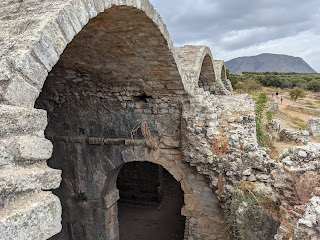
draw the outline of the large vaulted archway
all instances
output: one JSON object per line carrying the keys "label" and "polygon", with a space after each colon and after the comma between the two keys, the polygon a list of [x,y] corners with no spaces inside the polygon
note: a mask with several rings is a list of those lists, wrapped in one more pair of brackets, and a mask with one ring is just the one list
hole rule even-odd
{"label": "large vaulted archway", "polygon": [[[12,108],[17,115],[26,117],[20,121],[23,137],[15,138],[16,130],[9,132],[13,137],[7,144],[18,140],[18,145],[25,151],[15,159],[10,159],[5,164],[6,168],[21,169],[14,175],[16,186],[20,186],[25,164],[19,161],[27,159],[28,174],[33,176],[31,183],[18,189],[4,200],[4,204],[10,204],[15,201],[15,196],[21,196],[34,204],[27,206],[29,212],[24,216],[26,220],[31,215],[38,219],[40,231],[30,230],[28,237],[32,239],[77,239],[119,239],[117,214],[116,216],[118,195],[116,180],[120,169],[126,162],[137,161],[149,161],[164,167],[179,182],[183,191],[184,205],[180,213],[186,217],[186,236],[208,238],[212,235],[223,240],[227,234],[219,204],[216,197],[205,178],[189,165],[183,162],[181,148],[181,125],[182,105],[188,90],[192,88],[184,74],[179,60],[166,29],[159,15],[147,1],[130,0],[126,1],[72,0],[53,4],[51,1],[44,1],[39,11],[45,12],[49,9],[44,22],[41,13],[34,14],[43,20],[30,21],[30,26],[38,26],[37,31],[27,32],[34,37],[18,39],[13,47],[5,45],[0,54],[8,54],[7,58],[1,60],[1,73],[5,73],[5,80],[1,85],[0,97],[1,104],[38,108],[46,110],[48,115],[48,125],[45,132],[46,141],[43,133],[46,123],[45,111],[22,108]],[[15,236],[19,239],[29,229],[34,229],[31,223],[22,230],[17,222],[13,227]],[[24,8],[29,13],[38,7],[35,2],[31,1],[17,7]],[[60,224],[61,209],[59,200],[50,192],[43,192],[54,188],[59,188],[53,192],[59,197],[62,207],[62,230]],[[54,169],[62,169],[62,181],[59,189],[60,171]],[[53,153],[47,167],[46,160],[51,156],[52,146],[53,142]],[[28,143],[24,135],[33,140]],[[22,51],[16,46],[24,46]],[[210,229],[205,226],[212,225]]]}
{"label": "large vaulted archway", "polygon": [[[118,236],[116,221],[107,226],[111,206],[106,207],[104,198],[116,188],[112,179],[113,171],[122,165],[126,158],[125,153],[127,148],[133,146],[154,151],[158,149],[174,149],[179,153],[181,104],[177,97],[184,94],[184,89],[170,44],[152,20],[142,10],[127,6],[113,6],[91,20],[74,38],[63,52],[58,62],[49,73],[41,93],[36,103],[36,107],[48,110],[48,125],[45,136],[52,141],[54,146],[53,156],[48,162],[49,166],[58,169],[62,169],[62,186],[55,192],[61,200],[63,208],[62,232],[54,238],[70,239],[84,237],[90,239],[112,238]],[[161,150],[165,156],[169,154],[165,150]]]}

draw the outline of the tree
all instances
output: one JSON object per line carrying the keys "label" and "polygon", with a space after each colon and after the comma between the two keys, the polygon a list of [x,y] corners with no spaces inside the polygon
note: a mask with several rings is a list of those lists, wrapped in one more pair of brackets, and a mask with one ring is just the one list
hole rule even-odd
{"label": "tree", "polygon": [[311,80],[313,81],[310,81],[307,85],[308,90],[311,90],[315,92],[319,92],[320,90],[320,81],[316,80]]}
{"label": "tree", "polygon": [[229,79],[230,72],[230,68],[229,70],[227,67],[226,72],[227,79]]}
{"label": "tree", "polygon": [[228,78],[230,81],[234,90],[235,90],[238,83],[239,82],[235,74],[229,74],[229,77]]}
{"label": "tree", "polygon": [[290,94],[291,99],[295,101],[299,98],[305,97],[304,90],[300,88],[296,87],[297,88],[292,89],[289,94]]}
{"label": "tree", "polygon": [[283,80],[281,87],[282,88],[292,88],[293,85],[291,81],[290,83],[290,81],[285,79],[286,80]]}

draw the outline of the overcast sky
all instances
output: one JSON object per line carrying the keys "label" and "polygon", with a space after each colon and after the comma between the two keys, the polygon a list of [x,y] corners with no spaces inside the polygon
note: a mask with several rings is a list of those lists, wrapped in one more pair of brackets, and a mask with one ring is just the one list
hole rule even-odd
{"label": "overcast sky", "polygon": [[269,53],[284,54],[301,57],[313,68],[320,73],[320,0],[150,0],[162,17],[174,42],[175,45],[179,46],[187,44],[202,45],[209,46],[215,59],[222,59],[226,61],[236,57],[245,56],[257,55],[261,53]]}

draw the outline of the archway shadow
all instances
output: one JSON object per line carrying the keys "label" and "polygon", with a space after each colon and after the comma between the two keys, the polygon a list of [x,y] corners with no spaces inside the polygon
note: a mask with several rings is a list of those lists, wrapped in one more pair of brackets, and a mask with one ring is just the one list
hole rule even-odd
{"label": "archway shadow", "polygon": [[134,240],[138,239],[143,240],[184,240],[184,234],[185,218],[181,214],[181,209],[184,203],[183,192],[180,185],[169,172],[159,165],[148,162],[131,162],[124,165],[119,173],[117,181],[117,188],[119,189],[120,199],[118,202],[118,217],[120,232],[120,240]]}

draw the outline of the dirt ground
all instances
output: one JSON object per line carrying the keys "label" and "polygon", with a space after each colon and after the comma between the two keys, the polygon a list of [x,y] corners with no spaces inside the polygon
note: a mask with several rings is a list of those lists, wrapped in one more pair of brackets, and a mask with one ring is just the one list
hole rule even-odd
{"label": "dirt ground", "polygon": [[[296,101],[291,101],[289,95],[290,89],[285,89],[265,88],[264,90],[268,93],[268,97],[272,98],[272,93],[279,92],[279,99],[283,98],[282,105],[279,100],[279,112],[273,118],[281,120],[280,129],[289,128],[298,130],[302,129],[306,129],[306,124],[310,115],[300,112],[288,110],[286,107],[288,104],[297,105],[314,108],[315,109],[320,109],[320,93],[314,93],[309,91],[305,92],[307,96]],[[277,140],[273,142],[277,152],[280,153],[286,148],[293,146],[300,145],[293,142],[285,142]],[[311,137],[312,141],[316,142],[320,142],[319,139],[314,139],[316,138]],[[272,99],[276,99],[275,95]]]}
{"label": "dirt ground", "polygon": [[183,192],[181,189],[180,185],[166,170],[164,173],[164,198],[163,203],[160,208],[152,208],[134,207],[118,204],[118,218],[120,226],[120,240],[183,240],[184,236],[184,232],[185,218],[180,214],[183,203]]}

